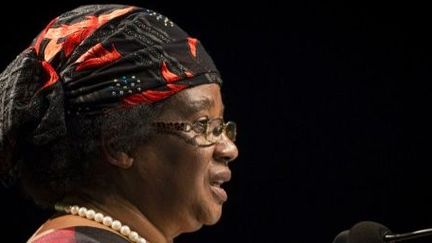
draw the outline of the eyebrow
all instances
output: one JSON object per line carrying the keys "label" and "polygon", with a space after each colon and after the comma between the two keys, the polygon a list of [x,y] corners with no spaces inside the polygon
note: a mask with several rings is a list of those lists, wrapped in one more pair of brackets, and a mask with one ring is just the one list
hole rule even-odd
{"label": "eyebrow", "polygon": [[188,115],[191,115],[198,112],[203,110],[207,110],[214,106],[214,101],[206,98],[203,99],[195,100],[187,103],[187,105],[183,106],[182,109],[183,112]]}
{"label": "eyebrow", "polygon": [[[191,115],[204,110],[208,110],[213,107],[215,106],[215,101],[207,98],[202,98],[204,99],[195,100],[187,103],[187,105],[181,107],[181,112],[186,115]],[[224,109],[224,107],[223,106],[221,110],[222,116]]]}

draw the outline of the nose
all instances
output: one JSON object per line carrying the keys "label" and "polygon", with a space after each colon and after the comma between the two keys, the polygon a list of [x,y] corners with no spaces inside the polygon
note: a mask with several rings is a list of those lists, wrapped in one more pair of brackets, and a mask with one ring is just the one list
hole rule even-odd
{"label": "nose", "polygon": [[219,142],[215,144],[214,157],[217,161],[222,162],[226,164],[234,160],[238,157],[238,153],[239,153],[238,149],[234,142],[229,139],[224,132],[221,136],[223,136],[222,137]]}

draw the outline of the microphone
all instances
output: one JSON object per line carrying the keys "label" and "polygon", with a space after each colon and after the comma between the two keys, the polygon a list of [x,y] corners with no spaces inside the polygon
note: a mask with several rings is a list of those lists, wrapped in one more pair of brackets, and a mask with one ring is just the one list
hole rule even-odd
{"label": "microphone", "polygon": [[348,230],[344,230],[346,231],[343,231],[336,236],[333,242],[334,243],[347,243],[348,241],[348,236],[350,231]]}
{"label": "microphone", "polygon": [[391,234],[391,231],[386,227],[378,223],[370,221],[363,221],[365,222],[361,222],[354,225],[349,232],[348,237],[348,241],[346,242],[353,243],[382,243],[386,242],[385,237],[385,235]]}
{"label": "microphone", "polygon": [[381,224],[375,222],[369,221],[365,221],[355,224],[350,230],[346,230],[338,234],[332,243],[375,243],[396,242],[408,240],[432,235],[432,228],[420,230],[412,232],[400,234],[395,234],[391,232],[388,228]]}

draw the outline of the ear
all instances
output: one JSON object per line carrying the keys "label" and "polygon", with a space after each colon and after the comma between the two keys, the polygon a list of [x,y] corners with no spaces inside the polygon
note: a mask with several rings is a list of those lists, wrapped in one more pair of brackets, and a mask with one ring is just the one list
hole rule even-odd
{"label": "ear", "polygon": [[134,159],[133,157],[129,157],[131,156],[125,152],[121,151],[117,151],[114,149],[108,144],[106,142],[103,138],[102,141],[102,151],[106,160],[111,164],[118,167],[125,169],[129,168],[133,165]]}

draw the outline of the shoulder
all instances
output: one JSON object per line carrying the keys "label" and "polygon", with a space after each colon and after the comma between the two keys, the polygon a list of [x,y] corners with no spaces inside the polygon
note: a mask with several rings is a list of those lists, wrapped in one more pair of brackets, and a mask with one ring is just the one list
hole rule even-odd
{"label": "shoulder", "polygon": [[128,241],[120,236],[110,231],[99,228],[92,227],[88,226],[76,226],[72,227],[58,229],[54,229],[46,231],[35,237],[29,240],[27,243],[98,243],[102,242],[121,243],[127,243]]}

